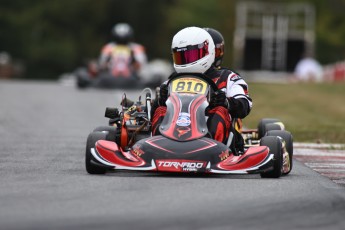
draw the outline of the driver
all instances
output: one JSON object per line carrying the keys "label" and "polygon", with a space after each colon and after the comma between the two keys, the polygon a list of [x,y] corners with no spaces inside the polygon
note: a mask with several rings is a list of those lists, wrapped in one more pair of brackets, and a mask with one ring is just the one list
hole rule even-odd
{"label": "driver", "polygon": [[[245,118],[249,113],[252,106],[252,101],[248,94],[248,86],[244,80],[236,73],[230,70],[220,67],[224,52],[224,41],[222,37],[218,39],[215,33],[210,32],[210,29],[204,29],[197,27],[188,27],[181,30],[173,37],[172,44],[172,51],[175,73],[202,73],[213,80],[218,88],[211,96],[208,108],[206,110],[206,115],[208,116],[207,125],[212,138],[227,145],[232,125],[231,118]],[[168,97],[168,87],[166,81],[160,86],[159,99],[154,101],[152,109],[152,119],[153,135],[159,134],[159,127],[166,113],[166,101]]]}
{"label": "driver", "polygon": [[134,33],[132,28],[129,24],[125,23],[118,23],[112,28],[111,33],[114,41],[108,43],[102,48],[101,53],[99,59],[99,65],[101,69],[108,69],[112,71],[114,75],[129,75],[133,72],[134,73],[138,73],[141,69],[147,62],[147,57],[145,52],[145,48],[141,45],[133,42],[134,37]]}
{"label": "driver", "polygon": [[[218,30],[211,28],[204,28],[211,36],[215,45],[215,60],[213,64],[215,68],[222,76],[220,80],[217,85],[225,85],[230,95],[234,90],[235,92],[234,85],[242,87],[242,89],[238,88],[241,92],[240,95],[233,96],[236,100],[235,101],[241,102],[245,107],[248,101],[249,107],[242,110],[235,105],[231,106],[237,110],[229,110],[232,118],[232,132],[234,135],[232,145],[233,150],[239,152],[244,152],[244,142],[243,138],[241,134],[242,124],[242,119],[248,115],[251,109],[252,105],[252,101],[248,93],[248,85],[239,74],[225,67],[221,66],[223,59],[225,49],[225,44],[224,39],[222,35]],[[228,87],[227,88],[228,84],[232,84],[232,87]],[[234,101],[234,98],[229,100]],[[212,76],[218,76],[216,74]],[[244,97],[246,99],[240,99]],[[236,74],[233,76],[231,75]],[[220,82],[223,81],[223,83]]]}

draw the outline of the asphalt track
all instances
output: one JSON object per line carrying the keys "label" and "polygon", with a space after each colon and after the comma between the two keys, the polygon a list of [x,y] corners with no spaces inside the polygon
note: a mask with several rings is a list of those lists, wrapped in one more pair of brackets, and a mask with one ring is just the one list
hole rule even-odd
{"label": "asphalt track", "polygon": [[[259,175],[224,176],[207,176],[159,174],[138,172],[119,172],[98,176],[88,175],[85,170],[84,163],[85,144],[88,133],[97,126],[106,124],[107,120],[103,116],[105,106],[117,105],[122,95],[121,91],[109,91],[91,90],[79,91],[72,87],[66,87],[53,82],[38,82],[0,81],[0,229],[187,229],[317,229],[345,229],[345,188],[307,167],[301,162],[294,160],[294,169],[289,176],[278,179],[261,179]],[[127,96],[137,95],[140,91],[130,91]]]}

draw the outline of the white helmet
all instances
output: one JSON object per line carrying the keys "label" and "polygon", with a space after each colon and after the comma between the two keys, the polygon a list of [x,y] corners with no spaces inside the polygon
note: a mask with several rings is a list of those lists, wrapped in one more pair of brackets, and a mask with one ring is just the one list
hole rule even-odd
{"label": "white helmet", "polygon": [[215,46],[212,38],[208,32],[201,28],[197,27],[188,27],[181,30],[173,37],[172,44],[172,52],[175,71],[178,73],[184,72],[189,73],[205,73],[211,66],[215,59]]}

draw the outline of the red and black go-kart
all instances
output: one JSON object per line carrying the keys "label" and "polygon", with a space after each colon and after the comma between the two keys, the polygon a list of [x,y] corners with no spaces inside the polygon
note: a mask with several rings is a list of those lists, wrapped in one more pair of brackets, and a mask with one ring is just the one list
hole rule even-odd
{"label": "red and black go-kart", "polygon": [[201,74],[178,74],[169,80],[169,97],[167,103],[167,112],[160,127],[161,135],[151,136],[150,110],[151,106],[151,93],[146,94],[145,104],[140,101],[126,106],[128,101],[123,98],[121,112],[115,108],[107,108],[105,116],[110,118],[110,126],[102,126],[97,128],[88,136],[86,148],[86,171],[91,174],[103,174],[111,170],[129,170],[185,173],[244,174],[260,173],[261,177],[274,178],[287,174],[291,171],[292,147],[292,135],[283,129],[283,125],[276,119],[264,119],[260,122],[258,130],[247,130],[242,132],[246,144],[244,153],[240,154],[233,153],[228,146],[210,138],[206,123],[205,110],[208,105],[209,91],[218,89],[213,81]]}

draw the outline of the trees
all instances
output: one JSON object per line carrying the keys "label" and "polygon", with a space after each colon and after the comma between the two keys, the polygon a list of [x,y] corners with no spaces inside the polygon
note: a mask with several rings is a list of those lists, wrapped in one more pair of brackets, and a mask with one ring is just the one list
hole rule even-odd
{"label": "trees", "polygon": [[152,0],[148,6],[147,1],[139,0],[126,2],[118,0],[114,1],[110,0],[97,1],[91,0],[52,0],[48,1],[42,0],[25,1],[15,0],[1,0],[0,15],[0,51],[5,50],[15,57],[23,60],[27,68],[26,78],[57,78],[59,74],[67,71],[71,71],[79,65],[85,64],[85,60],[89,58],[96,58],[103,44],[109,40],[110,30],[115,23],[124,21],[132,24],[136,33],[137,40],[147,44],[148,49],[153,50],[153,54],[158,53],[159,49],[154,46],[158,39],[152,36],[159,30],[158,26],[164,19],[161,15],[163,11],[159,9],[162,5],[162,1]]}
{"label": "trees", "polygon": [[[16,58],[22,59],[27,67],[26,78],[56,78],[63,72],[73,71],[77,66],[83,65],[88,58],[97,58],[101,46],[109,40],[110,30],[113,25],[118,22],[128,22],[134,27],[136,40],[146,47],[149,58],[161,58],[170,59],[170,47],[172,36],[183,27],[192,25],[206,27],[213,27],[223,32],[226,42],[225,65],[232,66],[232,40],[235,22],[235,1],[219,0],[206,0],[202,1],[196,0],[130,0],[126,1],[118,0],[104,0],[100,1],[88,0],[33,0],[29,1],[15,0],[0,0],[0,51],[6,51]],[[334,62],[345,57],[345,22],[342,17],[345,6],[345,0],[294,0],[311,2],[315,4],[317,12],[316,34],[317,56],[322,63]]]}

